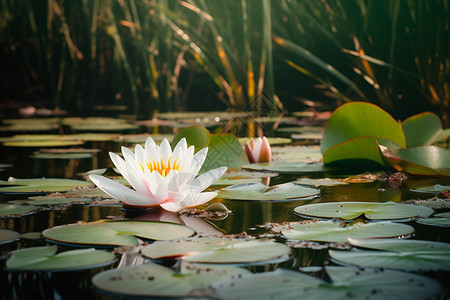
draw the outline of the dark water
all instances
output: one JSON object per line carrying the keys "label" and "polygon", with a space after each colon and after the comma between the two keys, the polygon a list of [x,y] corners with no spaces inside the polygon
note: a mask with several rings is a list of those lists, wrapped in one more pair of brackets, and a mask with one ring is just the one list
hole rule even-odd
{"label": "dark water", "polygon": [[[229,234],[239,234],[245,232],[250,235],[260,233],[265,230],[260,226],[268,222],[280,223],[290,221],[298,221],[303,219],[293,213],[293,209],[300,204],[339,201],[364,201],[373,202],[400,201],[424,196],[425,195],[410,192],[407,186],[395,189],[388,188],[385,183],[377,181],[372,183],[354,184],[322,188],[320,196],[309,200],[277,202],[235,201],[216,199],[212,202],[222,202],[233,212],[221,220],[204,220],[202,228],[208,231]],[[1,261],[2,270],[0,274],[1,283],[0,290],[3,299],[107,299],[115,297],[96,292],[91,286],[90,279],[95,273],[113,266],[78,272],[62,272],[56,273],[38,272],[10,273],[3,270],[7,252],[26,247],[49,245],[43,238],[38,239],[22,239],[17,242],[0,245],[1,253],[3,257]],[[119,151],[119,144],[111,142],[89,143],[84,147],[103,149],[94,159],[83,159],[72,162],[65,160],[46,160],[30,158],[31,153],[39,149],[19,148],[2,148],[3,163],[11,163],[15,166],[0,172],[0,179],[5,180],[10,176],[21,178],[51,177],[60,178],[67,177],[80,178],[79,173],[98,168],[106,167],[109,163],[107,151]],[[105,218],[156,219],[160,216],[153,213],[138,216],[128,214],[119,207],[108,207],[74,205],[58,210],[44,210],[32,215],[16,218],[0,219],[0,228],[14,230],[21,233],[40,232],[50,227],[82,221],[90,222]],[[296,269],[311,266],[320,266],[333,264],[329,259],[326,248],[316,250],[301,248],[294,250],[294,254],[288,261],[278,264],[254,267],[254,271],[266,271],[281,267]],[[425,226],[409,221],[416,231],[413,238],[433,241],[450,242],[450,228]],[[411,179],[407,185],[422,184],[426,186],[438,183],[449,184],[447,179],[437,178],[433,179]],[[446,288],[450,286],[449,272],[433,272],[425,274],[438,279]],[[275,184],[290,181],[300,176],[289,175],[272,178],[270,184]],[[0,203],[10,200],[25,199],[27,195],[0,195]],[[67,246],[60,246],[60,250],[74,249]],[[181,223],[186,222],[180,218]]]}

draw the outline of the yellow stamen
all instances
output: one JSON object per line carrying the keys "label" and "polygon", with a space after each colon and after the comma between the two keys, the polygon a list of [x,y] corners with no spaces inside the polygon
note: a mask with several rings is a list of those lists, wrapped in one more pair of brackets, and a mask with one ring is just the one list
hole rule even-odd
{"label": "yellow stamen", "polygon": [[[161,156],[161,160],[159,161],[152,160],[151,162],[147,161],[144,161],[146,165],[146,166],[150,172],[156,171],[161,174],[162,177],[164,178],[168,175],[171,170],[175,170],[179,172],[181,171],[180,162],[179,164],[178,159],[175,159],[175,160],[171,166],[171,158],[170,156],[168,160],[166,165]],[[144,173],[146,168],[142,165],[144,164],[139,163],[143,171]]]}

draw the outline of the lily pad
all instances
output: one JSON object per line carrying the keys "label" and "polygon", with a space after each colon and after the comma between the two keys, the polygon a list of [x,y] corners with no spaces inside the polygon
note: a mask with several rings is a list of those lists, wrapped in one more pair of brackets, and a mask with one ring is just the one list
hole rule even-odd
{"label": "lily pad", "polygon": [[446,227],[450,227],[450,212],[444,212],[442,213],[438,213],[429,218],[420,218],[416,220],[417,222],[422,224],[435,226]]}
{"label": "lily pad", "polygon": [[90,153],[48,153],[44,152],[46,153],[37,153],[32,156],[33,158],[40,159],[85,159],[92,158],[92,154]]}
{"label": "lily pad", "polygon": [[308,163],[321,161],[322,157],[322,153],[320,151],[319,147],[315,146],[286,146],[284,147],[271,147],[273,158],[274,161],[279,162],[293,162],[295,163],[304,162]]}
{"label": "lily pad", "polygon": [[85,141],[77,140],[55,139],[57,140],[47,140],[29,141],[3,142],[3,146],[8,147],[55,147],[72,146],[76,146],[83,145]]}
{"label": "lily pad", "polygon": [[292,182],[281,184],[269,187],[261,183],[234,185],[219,190],[218,197],[226,199],[245,200],[270,201],[288,200],[301,200],[307,198],[314,197],[320,194],[320,190],[296,184]]}
{"label": "lily pad", "polygon": [[441,192],[448,191],[450,190],[450,186],[437,184],[432,186],[420,187],[415,189],[411,189],[411,191],[418,192],[423,192],[436,193],[436,194]]}
{"label": "lily pad", "polygon": [[442,287],[438,282],[425,276],[397,271],[387,270],[382,272],[378,269],[367,268],[361,269],[343,267],[329,266],[324,268],[331,280],[327,281],[306,274],[290,270],[280,269],[270,272],[243,275],[238,277],[230,277],[211,284],[216,293],[216,298],[223,299],[281,299],[285,300],[304,299],[404,299],[426,299],[436,295],[441,291]]}
{"label": "lily pad", "polygon": [[89,223],[81,223],[58,226],[46,230],[42,233],[45,238],[58,242],[63,243],[90,245],[121,246],[134,246],[138,245],[138,241],[136,237],[153,240],[168,240],[191,236],[196,232],[192,229],[182,225],[170,223],[156,222],[122,221],[98,221]]}
{"label": "lily pad", "polygon": [[231,134],[209,134],[208,152],[207,156],[203,165],[201,171],[205,171],[216,168],[225,166],[229,168],[239,168],[244,165],[249,163],[246,155],[241,145],[235,136]]}
{"label": "lily pad", "polygon": [[317,173],[328,172],[332,172],[340,169],[337,168],[329,167],[325,166],[321,163],[292,162],[288,161],[281,161],[279,162],[273,161],[268,163],[260,163],[248,165],[243,166],[242,168],[250,170],[264,171],[281,173],[294,174]]}
{"label": "lily pad", "polygon": [[425,146],[403,149],[396,149],[380,146],[383,155],[390,165],[397,170],[406,172],[417,175],[425,175],[434,176],[438,175],[443,176],[450,176],[450,150],[435,146]]}
{"label": "lily pad", "polygon": [[14,241],[19,240],[21,234],[18,232],[11,230],[4,229],[0,229],[0,245],[3,244],[9,243]]}
{"label": "lily pad", "polygon": [[[275,145],[279,145],[288,144],[292,142],[292,139],[288,138],[274,137],[266,137],[268,141],[271,146]],[[249,137],[240,137],[238,139],[241,145],[245,145],[246,141],[249,141],[253,138]]]}
{"label": "lily pad", "polygon": [[380,239],[369,240],[358,239],[348,239],[351,244],[358,247],[373,249],[377,251],[361,250],[348,251],[328,250],[332,259],[348,264],[356,265],[362,267],[370,267],[398,269],[410,271],[425,271],[450,270],[450,244],[438,242],[419,240]]}
{"label": "lily pad", "polygon": [[349,220],[357,218],[364,214],[366,218],[374,220],[400,220],[418,217],[426,217],[430,215],[434,212],[431,208],[425,206],[406,204],[400,204],[392,202],[381,203],[363,202],[330,202],[328,203],[319,203],[297,206],[294,210],[295,213],[312,217],[329,218],[339,218]]}
{"label": "lily pad", "polygon": [[0,203],[0,218],[4,218],[19,217],[33,213],[36,211],[37,207],[32,205],[26,205],[10,204]]}
{"label": "lily pad", "polygon": [[346,185],[349,183],[343,180],[339,180],[326,178],[310,179],[312,178],[300,178],[295,181],[299,184],[310,186],[318,187],[321,186],[329,186]]}
{"label": "lily pad", "polygon": [[174,136],[171,145],[175,145],[184,137],[189,145],[195,145],[195,152],[205,147],[209,144],[209,137],[210,139],[209,131],[205,127],[201,126],[189,126],[182,129]]}
{"label": "lily pad", "polygon": [[406,147],[406,140],[401,125],[386,112],[376,105],[364,102],[351,102],[343,105],[336,109],[329,119],[325,128],[321,145],[321,150],[323,154],[323,160],[324,164],[341,162],[342,163],[348,163],[355,160],[365,160],[384,165],[384,162],[379,150],[377,142],[379,138],[388,140],[402,147]]}
{"label": "lily pad", "polygon": [[146,134],[135,134],[133,135],[121,135],[119,138],[115,139],[115,142],[125,143],[134,145],[137,144],[144,144],[148,137],[152,137],[156,144],[160,144],[164,139],[167,139],[169,142],[173,140],[174,134],[150,134],[152,135]]}
{"label": "lily pad", "polygon": [[402,128],[405,134],[407,145],[408,148],[413,147],[427,145],[432,144],[436,139],[439,135],[442,130],[442,125],[441,121],[437,115],[433,113],[429,112],[425,112],[413,116],[408,118],[402,122]]}
{"label": "lily pad", "polygon": [[72,250],[56,254],[57,250],[57,245],[52,246],[34,247],[16,250],[11,252],[11,256],[6,262],[7,269],[11,271],[70,271],[94,268],[111,264],[114,262],[115,258],[114,254],[103,250],[96,250],[92,248],[88,249],[84,249]]}
{"label": "lily pad", "polygon": [[0,187],[0,193],[40,193],[59,192],[68,191],[78,187],[88,187],[94,185],[90,182],[86,181],[69,179],[49,178],[43,178],[21,179],[9,177],[8,181],[0,181],[0,186],[7,185],[3,187]]}
{"label": "lily pad", "polygon": [[312,221],[292,222],[280,225],[272,228],[273,231],[279,232],[288,239],[305,240],[323,242],[331,242],[342,243],[347,242],[348,237],[357,238],[366,238],[401,237],[410,235],[414,232],[414,228],[409,225],[387,221],[373,222],[367,223],[360,221],[356,221],[350,224],[346,224],[345,222],[337,222],[333,220],[328,220],[326,221]]}
{"label": "lily pad", "polygon": [[256,263],[282,259],[288,259],[291,249],[286,245],[265,239],[249,239],[223,238],[211,238],[201,237],[165,242],[155,242],[146,246],[142,250],[143,255],[152,259],[156,259],[176,257],[183,257],[183,260],[190,262],[213,263]]}
{"label": "lily pad", "polygon": [[110,134],[106,133],[79,133],[81,134],[76,134],[68,135],[72,138],[77,140],[88,141],[111,141],[117,139],[120,135],[121,134],[113,133]]}
{"label": "lily pad", "polygon": [[182,262],[179,273],[173,270],[157,264],[150,262],[141,265],[137,265],[101,272],[93,277],[92,282],[95,287],[106,292],[129,296],[152,297],[177,297],[184,298],[199,297],[210,298],[213,296],[208,289],[210,284],[224,277],[238,277],[250,273],[248,270],[234,266],[220,265],[194,264]]}

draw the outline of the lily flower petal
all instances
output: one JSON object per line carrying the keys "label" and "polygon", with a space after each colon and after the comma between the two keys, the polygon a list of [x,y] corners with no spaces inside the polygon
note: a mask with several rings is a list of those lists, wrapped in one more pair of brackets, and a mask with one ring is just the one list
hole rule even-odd
{"label": "lily flower petal", "polygon": [[158,200],[151,197],[145,196],[140,194],[133,190],[128,188],[121,184],[108,178],[98,175],[89,175],[90,180],[106,193],[114,198],[131,205],[136,205],[155,206],[159,205]]}
{"label": "lily flower petal", "polygon": [[208,151],[206,147],[194,154],[194,146],[187,147],[186,139],[181,139],[173,150],[166,138],[162,141],[160,146],[156,145],[152,138],[148,138],[145,143],[145,147],[137,145],[134,152],[126,147],[122,147],[122,157],[114,153],[110,153],[111,160],[119,170],[123,177],[127,180],[134,190],[128,188],[116,182],[101,176],[95,175],[90,176],[91,180],[100,188],[108,194],[122,202],[124,206],[131,206],[135,208],[146,208],[150,206],[160,205],[161,207],[171,211],[179,211],[185,207],[190,207],[206,203],[218,194],[213,192],[202,192],[225,173],[226,167],[214,169],[196,177],[204,162]]}
{"label": "lily flower petal", "polygon": [[272,158],[272,155],[270,145],[266,137],[261,137],[263,138],[258,137],[256,141],[256,142],[252,139],[249,145],[248,140],[244,146],[244,149],[250,163],[270,162]]}

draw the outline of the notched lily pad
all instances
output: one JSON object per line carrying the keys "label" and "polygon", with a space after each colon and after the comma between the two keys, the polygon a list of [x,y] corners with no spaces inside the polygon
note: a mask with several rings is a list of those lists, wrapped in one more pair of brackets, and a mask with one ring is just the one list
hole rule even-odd
{"label": "notched lily pad", "polygon": [[436,295],[441,291],[442,287],[438,282],[427,277],[415,274],[389,270],[382,271],[378,269],[368,268],[363,269],[329,266],[325,268],[330,280],[326,281],[309,275],[291,270],[281,269],[270,272],[245,274],[238,277],[231,277],[215,282],[210,286],[215,290],[217,299],[353,299],[426,299]]}
{"label": "notched lily pad", "polygon": [[37,207],[33,205],[29,205],[9,204],[1,203],[0,206],[0,219],[3,218],[19,217],[30,214],[35,213],[37,209]]}
{"label": "notched lily pad", "polygon": [[210,284],[222,278],[235,277],[240,277],[244,274],[250,273],[248,270],[234,266],[220,265],[194,264],[182,262],[179,273],[173,270],[151,262],[140,265],[130,266],[112,270],[105,271],[95,275],[92,280],[93,285],[97,288],[106,292],[129,296],[154,297],[170,297],[189,298],[193,297],[214,298],[209,288]]}
{"label": "notched lily pad", "polygon": [[426,217],[432,214],[434,210],[426,206],[406,204],[400,204],[392,202],[381,203],[363,202],[331,202],[327,203],[319,203],[297,206],[294,210],[295,213],[306,216],[324,218],[339,218],[347,220],[351,220],[359,217],[362,215],[369,219],[376,220],[398,220],[409,219],[419,217]]}
{"label": "notched lily pad", "polygon": [[410,236],[414,231],[414,227],[404,224],[387,221],[373,222],[367,223],[360,220],[347,224],[341,220],[312,221],[290,222],[279,225],[273,224],[271,229],[276,232],[279,232],[288,239],[317,241],[322,242],[331,242],[342,243],[347,242],[348,237],[357,238],[371,238],[394,237]]}
{"label": "notched lily pad", "polygon": [[205,237],[200,237],[166,242],[156,242],[146,246],[142,250],[143,255],[152,259],[156,259],[176,257],[181,257],[186,261],[190,262],[213,263],[238,263],[249,264],[281,259],[288,259],[291,249],[286,245],[265,239],[248,239]]}
{"label": "notched lily pad", "polygon": [[352,245],[373,250],[356,250],[350,251],[328,250],[332,259],[348,264],[356,265],[362,267],[370,267],[398,269],[410,271],[425,271],[450,270],[450,244],[438,242],[419,240],[379,239],[368,240],[362,239],[348,239]]}
{"label": "notched lily pad", "polygon": [[72,250],[56,254],[57,250],[57,245],[52,246],[34,247],[16,250],[11,252],[11,256],[6,262],[6,268],[10,271],[71,271],[94,268],[104,266],[111,264],[115,261],[115,256],[113,253],[102,250],[96,250],[92,248]]}
{"label": "notched lily pad", "polygon": [[218,197],[226,199],[245,200],[270,201],[277,201],[284,200],[288,201],[293,200],[303,200],[306,198],[314,197],[320,194],[320,190],[296,184],[292,182],[290,182],[269,187],[261,183],[249,184],[235,185],[224,188],[219,191]]}
{"label": "notched lily pad", "polygon": [[80,223],[57,226],[46,230],[42,233],[44,237],[50,240],[61,243],[88,245],[119,246],[134,246],[138,245],[137,237],[152,240],[168,240],[191,236],[196,232],[189,227],[177,224],[158,222],[122,221],[106,221],[102,220],[97,222],[85,223]]}
{"label": "notched lily pad", "polygon": [[3,244],[9,243],[14,241],[19,240],[21,234],[18,232],[11,230],[4,229],[0,229],[0,245]]}

